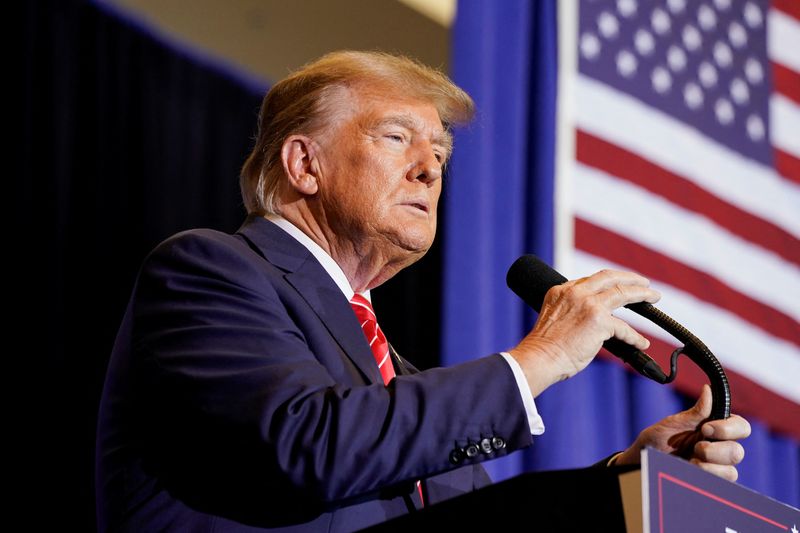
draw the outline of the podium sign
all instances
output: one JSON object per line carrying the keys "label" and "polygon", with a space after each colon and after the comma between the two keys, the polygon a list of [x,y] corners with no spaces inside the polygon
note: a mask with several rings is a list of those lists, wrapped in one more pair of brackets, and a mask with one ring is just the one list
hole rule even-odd
{"label": "podium sign", "polygon": [[643,528],[646,533],[718,532],[722,533],[779,532],[797,533],[800,526],[800,511],[744,487],[709,474],[683,460],[651,449],[642,452],[642,465],[641,469]]}

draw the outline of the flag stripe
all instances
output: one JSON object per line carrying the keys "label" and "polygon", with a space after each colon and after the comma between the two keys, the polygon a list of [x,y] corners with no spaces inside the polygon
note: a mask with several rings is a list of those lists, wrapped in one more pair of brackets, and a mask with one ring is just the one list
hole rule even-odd
{"label": "flag stripe", "polygon": [[613,261],[689,293],[698,298],[711,304],[731,311],[770,334],[784,339],[800,347],[800,323],[779,311],[728,286],[716,278],[677,261],[671,257],[644,246],[622,235],[617,234],[577,217],[575,224],[575,246],[584,252]]}
{"label": "flag stripe", "polygon": [[771,134],[772,144],[777,148],[787,152],[800,158],[800,106],[796,105],[789,99],[779,94],[775,94],[770,99],[769,110],[770,108]]}
{"label": "flag stripe", "polygon": [[775,149],[775,162],[776,168],[781,175],[799,184],[800,184],[800,159],[797,158],[786,152]]}
{"label": "flag stripe", "polygon": [[628,237],[652,249],[658,249],[685,264],[723,280],[731,287],[755,299],[767,302],[796,320],[800,320],[800,308],[797,304],[800,299],[800,268],[759,247],[737,237],[701,215],[680,208],[659,196],[639,187],[577,162],[575,166],[574,215]]}
{"label": "flag stripe", "polygon": [[796,237],[800,237],[800,186],[779,176],[774,170],[735,152],[704,136],[695,129],[649,107],[632,97],[617,92],[598,81],[579,74],[576,80],[577,127],[635,153],[706,190],[732,204],[784,229]]}
{"label": "flag stripe", "polygon": [[681,176],[676,175],[633,153],[579,129],[577,133],[576,146],[576,156],[578,161],[635,184],[663,197],[684,208],[706,216],[733,233],[745,239],[764,247],[794,263],[800,265],[800,241],[783,229],[727,202],[712,194]]}
{"label": "flag stripe", "polygon": [[800,3],[796,0],[772,0],[771,5],[772,8],[782,11],[782,12],[795,18],[796,19],[800,19]]}
{"label": "flag stripe", "polygon": [[[653,277],[650,284],[664,296],[657,306],[667,314],[677,319],[690,330],[695,331],[722,363],[725,368],[746,375],[761,386],[800,404],[800,390],[797,386],[797,378],[800,374],[800,358],[796,357],[797,350],[796,345],[770,335],[734,314],[705,302],[682,290],[661,282]],[[574,257],[577,275],[586,275],[604,268],[624,269],[629,267],[577,250]],[[668,342],[676,342],[669,334],[648,320],[626,309],[619,309],[614,313],[638,330]]]}
{"label": "flag stripe", "polygon": [[800,73],[792,70],[776,62],[771,62],[771,66],[773,74],[773,86],[775,91],[783,95],[800,105]]}
{"label": "flag stripe", "polygon": [[798,51],[800,47],[800,20],[785,12],[773,9],[768,12],[767,50],[769,59],[782,64],[796,71],[800,71],[800,55]]}

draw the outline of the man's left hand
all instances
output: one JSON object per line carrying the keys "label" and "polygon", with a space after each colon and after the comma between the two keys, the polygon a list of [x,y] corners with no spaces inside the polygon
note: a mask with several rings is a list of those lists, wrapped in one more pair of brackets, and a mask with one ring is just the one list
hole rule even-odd
{"label": "man's left hand", "polygon": [[687,410],[670,416],[647,428],[640,433],[633,445],[619,455],[613,464],[638,464],[640,460],[640,452],[646,446],[683,457],[707,471],[730,481],[735,481],[738,477],[736,466],[744,457],[744,447],[736,441],[750,436],[750,425],[745,419],[737,415],[731,415],[728,419],[708,421],[712,404],[711,388],[705,384],[696,405]]}

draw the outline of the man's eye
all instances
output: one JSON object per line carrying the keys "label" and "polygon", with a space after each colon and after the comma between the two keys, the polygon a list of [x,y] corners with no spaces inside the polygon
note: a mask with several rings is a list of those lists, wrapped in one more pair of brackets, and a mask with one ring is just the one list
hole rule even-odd
{"label": "man's eye", "polygon": [[386,137],[394,141],[399,142],[404,142],[404,140],[405,140],[403,136],[399,134],[388,134]]}

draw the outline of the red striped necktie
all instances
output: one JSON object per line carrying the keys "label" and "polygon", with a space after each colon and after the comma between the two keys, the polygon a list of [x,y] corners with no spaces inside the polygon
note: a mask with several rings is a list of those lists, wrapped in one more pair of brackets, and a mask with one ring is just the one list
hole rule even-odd
{"label": "red striped necktie", "polygon": [[[368,300],[359,294],[355,294],[350,302],[353,309],[369,344],[385,385],[389,384],[396,374],[391,360],[388,342],[386,338],[377,323],[376,316],[371,304]],[[415,485],[424,508],[424,499],[420,481],[416,481]]]}
{"label": "red striped necktie", "polygon": [[366,298],[356,293],[350,301],[352,307],[360,323],[369,344],[385,385],[387,385],[396,375],[391,359],[387,340],[377,323],[376,316],[370,302]]}

